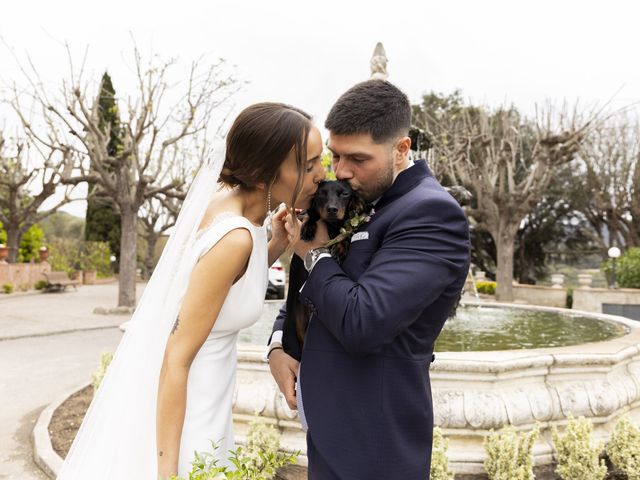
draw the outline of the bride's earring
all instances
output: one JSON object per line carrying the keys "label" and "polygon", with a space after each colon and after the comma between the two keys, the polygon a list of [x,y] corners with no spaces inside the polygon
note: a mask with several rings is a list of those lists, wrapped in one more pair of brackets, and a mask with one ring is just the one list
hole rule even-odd
{"label": "bride's earring", "polygon": [[266,219],[267,227],[267,232],[270,233],[272,229],[272,219],[273,213],[271,207],[271,185],[268,190],[267,201],[267,215]]}

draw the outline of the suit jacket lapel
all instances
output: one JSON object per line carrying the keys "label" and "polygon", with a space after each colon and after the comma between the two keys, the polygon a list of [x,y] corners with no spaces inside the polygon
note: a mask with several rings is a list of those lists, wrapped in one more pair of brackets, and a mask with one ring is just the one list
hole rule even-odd
{"label": "suit jacket lapel", "polygon": [[377,211],[405,194],[416,186],[420,181],[429,176],[433,176],[429,168],[428,168],[426,160],[416,160],[413,166],[402,171],[397,177],[391,187],[387,190],[376,204],[374,209]]}

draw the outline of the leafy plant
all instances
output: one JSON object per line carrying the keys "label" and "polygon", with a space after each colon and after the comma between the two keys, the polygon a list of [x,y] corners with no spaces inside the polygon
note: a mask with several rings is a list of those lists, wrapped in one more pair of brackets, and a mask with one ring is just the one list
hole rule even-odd
{"label": "leafy plant", "polygon": [[[279,451],[280,444],[278,432],[273,427],[268,425],[256,418],[249,425],[246,447],[240,446],[235,450],[231,452],[229,459],[236,469],[230,471],[227,466],[218,466],[219,461],[212,452],[196,453],[188,480],[271,480],[278,469],[288,464],[295,463],[298,452],[290,454]],[[173,476],[168,480],[185,480],[180,477]],[[213,453],[220,447],[212,442]]]}
{"label": "leafy plant", "polygon": [[40,280],[36,282],[34,287],[36,290],[40,290],[44,289],[47,285],[47,281],[44,280]]}
{"label": "leafy plant", "polygon": [[449,469],[449,465],[447,456],[448,444],[448,440],[443,437],[441,429],[438,427],[433,428],[433,438],[431,464],[430,475],[430,480],[454,480],[454,474]]}
{"label": "leafy plant", "polygon": [[574,294],[573,288],[569,287],[566,291],[566,303],[565,305],[567,309],[572,309],[573,303],[573,292]]}
{"label": "leafy plant", "polygon": [[5,230],[4,230],[2,222],[0,222],[0,244],[2,244],[6,245],[7,241],[7,235]]}
{"label": "leafy plant", "polygon": [[111,253],[107,242],[85,242],[67,239],[56,239],[49,244],[49,256],[48,261],[51,266],[53,271],[64,271],[72,276],[77,270],[96,271],[99,277],[107,277],[111,275]]}
{"label": "leafy plant", "polygon": [[562,435],[558,433],[558,429],[554,426],[552,430],[552,438],[557,454],[557,464],[556,473],[564,480],[572,480],[576,479],[587,480],[602,480],[607,475],[607,468],[604,460],[599,460],[599,455],[602,449],[602,443],[594,443],[592,439],[593,427],[590,421],[583,417],[575,420],[571,414],[568,418],[568,423]]}
{"label": "leafy plant", "polygon": [[92,380],[92,384],[95,392],[98,390],[106,373],[107,369],[113,358],[113,354],[109,352],[102,352],[100,364],[97,370],[91,376]]}
{"label": "leafy plant", "polygon": [[610,460],[614,466],[627,476],[628,480],[640,480],[640,428],[631,422],[626,414],[617,421],[610,439],[606,446],[606,452]]}
{"label": "leafy plant", "polygon": [[23,236],[19,247],[18,262],[28,262],[39,259],[39,250],[43,243],[44,237],[44,233],[38,224],[34,224],[27,230]]}
{"label": "leafy plant", "polygon": [[111,254],[108,242],[87,241],[84,242],[80,256],[80,265],[83,271],[97,271],[98,275],[102,277],[110,276],[111,270],[110,260]]}
{"label": "leafy plant", "polygon": [[487,455],[484,464],[490,480],[534,480],[532,452],[533,446],[539,435],[539,427],[527,433],[516,433],[514,427],[510,426],[502,429],[498,432],[491,431],[490,435],[485,438],[484,444]]}
{"label": "leafy plant", "polygon": [[10,294],[13,292],[14,288],[13,284],[9,283],[7,283],[3,285],[3,289],[4,293],[9,294]]}
{"label": "leafy plant", "polygon": [[[640,288],[640,247],[634,247],[628,249],[625,253],[618,258],[615,263],[615,275],[618,285],[623,288]],[[602,267],[609,278],[613,278],[614,268],[614,261],[610,258]]]}
{"label": "leafy plant", "polygon": [[81,247],[81,242],[67,239],[56,239],[49,244],[49,258],[47,259],[53,271],[64,271],[70,274],[72,274],[80,269],[80,256],[79,252]]}
{"label": "leafy plant", "polygon": [[476,283],[476,286],[478,293],[493,295],[495,294],[497,283],[492,281],[480,281]]}
{"label": "leafy plant", "polygon": [[[42,245],[44,238],[44,232],[36,223],[27,230],[23,236],[19,246],[18,257],[18,262],[28,262],[32,259],[37,260],[39,259],[39,249]],[[4,230],[2,222],[0,222],[0,244],[6,245],[7,241],[7,235],[5,230]]]}

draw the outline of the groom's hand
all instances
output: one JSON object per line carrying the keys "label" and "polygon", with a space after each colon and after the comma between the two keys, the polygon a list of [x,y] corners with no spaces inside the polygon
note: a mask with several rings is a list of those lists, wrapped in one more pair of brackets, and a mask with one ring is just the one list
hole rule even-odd
{"label": "groom's hand", "polygon": [[297,410],[297,406],[295,388],[295,383],[299,365],[298,361],[286,353],[282,349],[272,350],[269,356],[269,365],[271,373],[275,380],[280,390],[284,396],[290,409]]}

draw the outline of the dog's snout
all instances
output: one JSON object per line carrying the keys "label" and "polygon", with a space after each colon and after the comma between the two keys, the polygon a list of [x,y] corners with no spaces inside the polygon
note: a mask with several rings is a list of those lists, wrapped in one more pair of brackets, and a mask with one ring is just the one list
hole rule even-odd
{"label": "dog's snout", "polygon": [[337,214],[339,210],[338,207],[334,206],[327,206],[327,212],[330,214]]}

